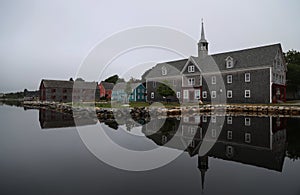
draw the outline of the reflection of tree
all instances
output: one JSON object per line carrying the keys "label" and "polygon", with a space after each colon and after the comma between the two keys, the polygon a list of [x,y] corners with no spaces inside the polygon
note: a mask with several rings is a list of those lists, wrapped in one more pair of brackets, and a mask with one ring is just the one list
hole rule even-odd
{"label": "reflection of tree", "polygon": [[160,83],[158,87],[157,91],[159,94],[160,95],[163,97],[168,98],[170,96],[175,96],[175,92],[169,87],[168,81],[164,81],[164,83]]}
{"label": "reflection of tree", "polygon": [[288,143],[287,152],[287,156],[292,159],[295,160],[299,159],[300,157],[300,133],[299,129],[300,123],[299,119],[291,118],[289,120],[288,118],[287,136]]}

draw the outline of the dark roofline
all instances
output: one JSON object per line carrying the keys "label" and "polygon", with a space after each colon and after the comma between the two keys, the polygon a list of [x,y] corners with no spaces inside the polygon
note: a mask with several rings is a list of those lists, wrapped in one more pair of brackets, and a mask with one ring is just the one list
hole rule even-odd
{"label": "dark roofline", "polygon": [[274,44],[264,45],[256,47],[255,46],[248,48],[236,50],[234,50],[226,52],[222,52],[213,54],[208,54],[212,56],[218,55],[225,54],[240,52],[246,51],[259,49],[269,47],[275,46],[277,45],[281,47],[281,43],[276,43]]}

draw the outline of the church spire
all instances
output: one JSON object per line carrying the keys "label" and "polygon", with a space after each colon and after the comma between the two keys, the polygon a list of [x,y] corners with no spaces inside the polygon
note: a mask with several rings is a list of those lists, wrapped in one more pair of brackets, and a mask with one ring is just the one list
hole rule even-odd
{"label": "church spire", "polygon": [[203,17],[201,20],[201,35],[200,42],[207,42],[205,38],[204,28]]}
{"label": "church spire", "polygon": [[198,57],[204,57],[208,55],[208,43],[206,39],[205,40],[204,25],[203,18],[201,21],[201,34],[200,41],[198,43]]}

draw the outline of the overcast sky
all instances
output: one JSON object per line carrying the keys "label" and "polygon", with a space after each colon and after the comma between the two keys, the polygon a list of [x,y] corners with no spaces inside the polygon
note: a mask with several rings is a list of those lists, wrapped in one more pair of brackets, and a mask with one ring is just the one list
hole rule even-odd
{"label": "overcast sky", "polygon": [[[147,25],[152,25],[168,27],[184,32],[195,40],[199,40],[200,34],[200,20],[204,18],[206,38],[209,42],[209,54],[276,43],[281,43],[284,51],[292,49],[300,50],[300,27],[299,23],[300,15],[300,4],[298,0],[255,0],[243,1],[239,0],[223,1],[207,1],[193,0],[189,1],[159,0],[146,1],[136,0],[119,1],[111,0],[107,1],[85,0],[1,0],[0,5],[0,92],[17,91],[26,88],[30,90],[37,89],[42,78],[55,79],[68,79],[75,76],[81,63],[93,48],[100,42],[113,34],[129,28]],[[128,67],[135,56],[145,56],[144,62],[159,62],[180,58],[173,53],[160,50],[149,49],[132,52],[129,56],[115,60],[115,66],[107,71],[107,75],[115,73],[122,74],[124,70],[123,65],[127,65],[126,72],[131,72]],[[196,55],[196,45],[195,50],[191,55]],[[139,70],[143,70],[141,64]]]}

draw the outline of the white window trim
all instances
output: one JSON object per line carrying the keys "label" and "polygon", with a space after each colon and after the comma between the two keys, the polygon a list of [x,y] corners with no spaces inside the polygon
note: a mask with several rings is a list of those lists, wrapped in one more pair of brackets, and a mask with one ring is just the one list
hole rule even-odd
{"label": "white window trim", "polygon": [[232,75],[227,75],[227,82],[228,84],[232,83]]}
{"label": "white window trim", "polygon": [[207,97],[207,91],[202,91],[202,96],[205,100]]}
{"label": "white window trim", "polygon": [[177,98],[180,98],[180,92],[177,92],[176,95]]}
{"label": "white window trim", "polygon": [[232,98],[232,90],[227,90],[227,98]]}
{"label": "white window trim", "polygon": [[162,75],[167,75],[167,70],[165,66],[163,66],[162,69]]}
{"label": "white window trim", "polygon": [[216,98],[216,91],[211,91],[211,98]]}
{"label": "white window trim", "polygon": [[216,123],[216,116],[214,115],[211,116],[211,121],[212,123]]}
{"label": "white window trim", "polygon": [[183,99],[189,99],[189,91],[187,90],[183,90]]}
{"label": "white window trim", "polygon": [[207,122],[207,116],[205,115],[203,115],[202,120],[202,122]]}
{"label": "white window trim", "polygon": [[232,124],[232,117],[227,117],[227,124]]}
{"label": "white window trim", "polygon": [[195,78],[188,78],[188,85],[195,85]]}
{"label": "white window trim", "polygon": [[245,126],[251,126],[251,120],[248,116],[246,119],[245,117]]}
{"label": "white window trim", "polygon": [[245,133],[245,142],[247,143],[251,143],[251,133]]}
{"label": "white window trim", "polygon": [[154,97],[154,92],[151,92],[151,99],[155,98]]}
{"label": "white window trim", "polygon": [[193,65],[189,65],[188,68],[188,72],[195,72],[195,66]]}
{"label": "white window trim", "polygon": [[201,99],[201,94],[199,89],[197,90],[195,90],[194,93],[194,99]]}
{"label": "white window trim", "polygon": [[251,91],[249,90],[245,90],[245,95],[244,93],[245,97],[246,98],[250,98],[251,96]]}
{"label": "white window trim", "polygon": [[226,68],[233,68],[234,64],[233,62],[233,58],[229,56],[226,58]]}
{"label": "white window trim", "polygon": [[212,76],[211,78],[212,84],[216,84],[216,76]]}
{"label": "white window trim", "polygon": [[245,73],[245,82],[250,82],[251,81],[251,77],[250,73]]}

